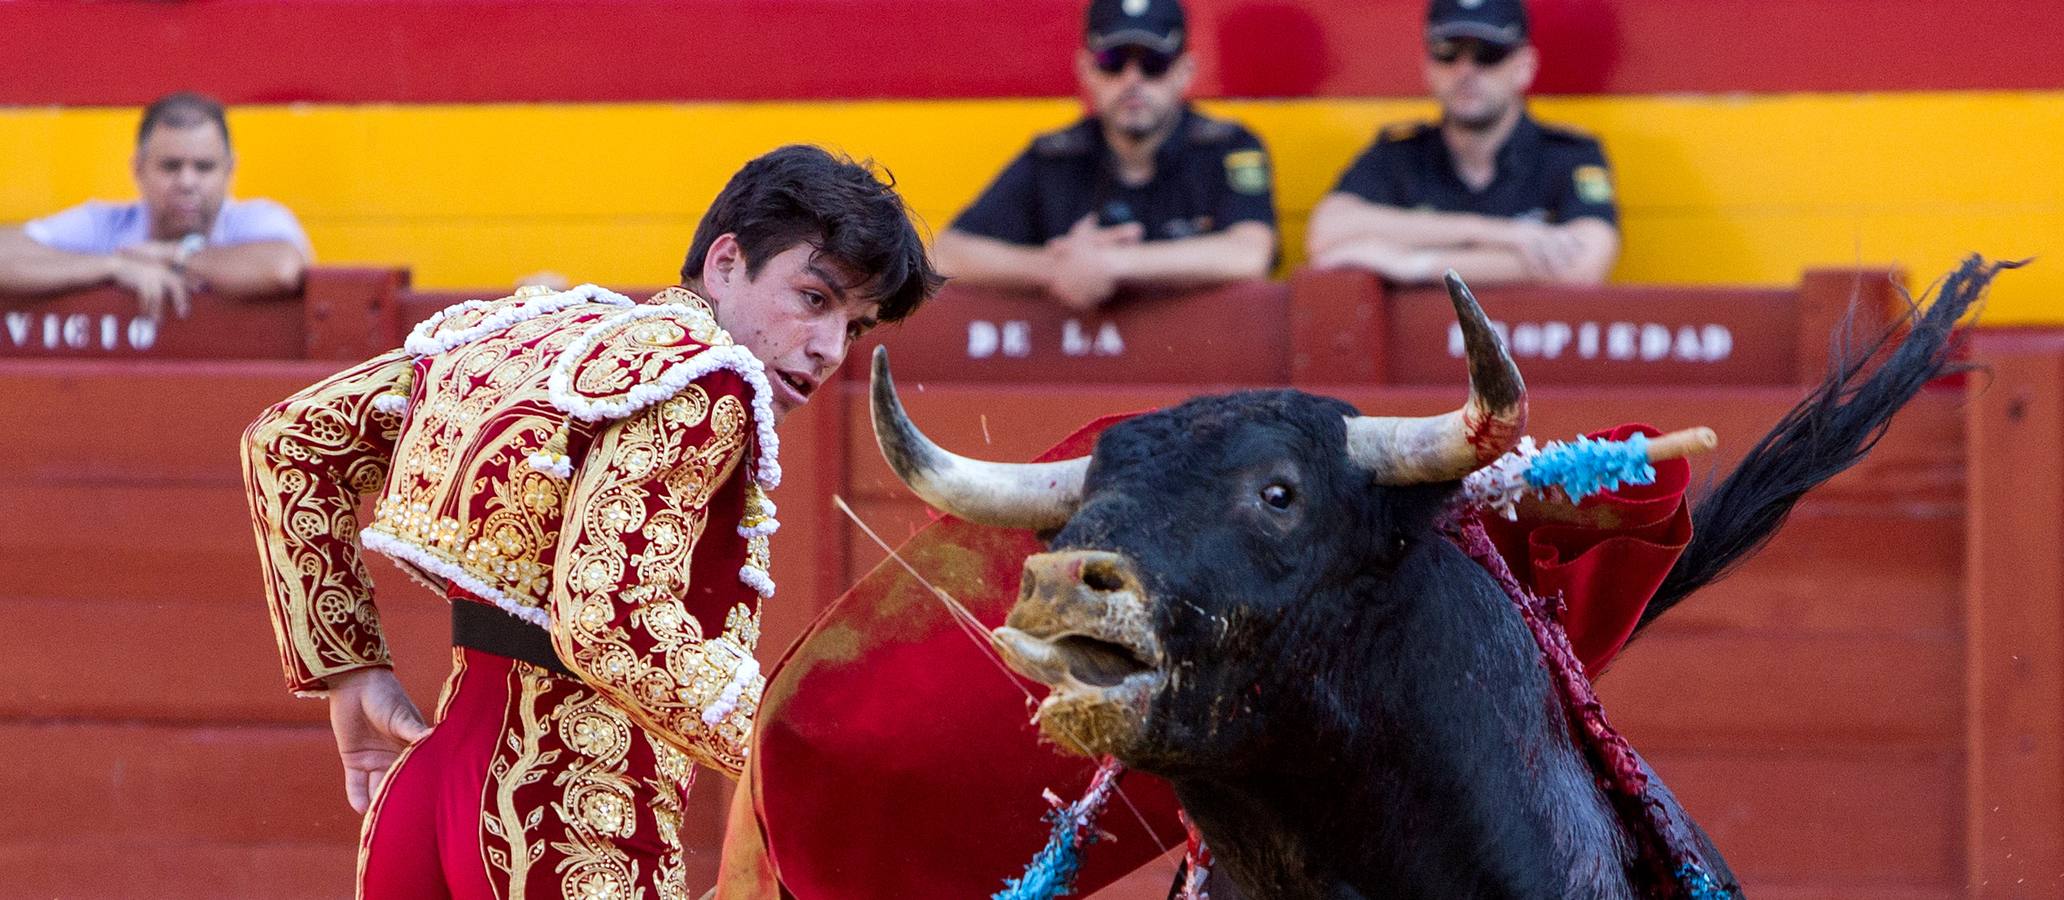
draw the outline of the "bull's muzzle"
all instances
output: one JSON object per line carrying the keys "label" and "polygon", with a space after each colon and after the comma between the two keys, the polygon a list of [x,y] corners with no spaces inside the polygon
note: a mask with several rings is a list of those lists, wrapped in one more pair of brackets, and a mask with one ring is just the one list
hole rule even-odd
{"label": "bull's muzzle", "polygon": [[1025,563],[1019,598],[1003,626],[992,633],[994,641],[1007,662],[1021,674],[1050,686],[1089,689],[1114,687],[1132,675],[1151,669],[1159,662],[1159,651],[1150,627],[1149,604],[1139,576],[1127,557],[1106,551],[1065,551],[1033,555]]}
{"label": "bull's muzzle", "polygon": [[1087,755],[1120,753],[1143,735],[1151,701],[1165,682],[1159,645],[1150,627],[1151,604],[1133,565],[1120,554],[1098,551],[1067,551],[1035,555],[1026,561],[1019,599],[1003,626],[991,632],[994,645],[1012,669],[1051,688],[1034,717],[1047,737],[1071,751]]}

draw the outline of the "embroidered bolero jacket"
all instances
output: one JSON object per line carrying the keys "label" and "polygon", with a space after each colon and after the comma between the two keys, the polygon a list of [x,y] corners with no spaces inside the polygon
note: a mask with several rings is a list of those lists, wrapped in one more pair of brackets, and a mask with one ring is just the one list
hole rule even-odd
{"label": "embroidered bolero jacket", "polygon": [[[271,407],[247,429],[241,452],[271,616],[290,688],[320,694],[333,674],[390,663],[360,547],[381,552],[443,596],[472,595],[548,632],[562,662],[656,737],[718,770],[738,773],[763,682],[754,658],[762,600],[773,595],[767,548],[775,510],[765,495],[780,478],[768,388],[761,364],[719,328],[708,304],[689,291],[673,287],[642,304],[590,285],[562,292],[530,288],[502,300],[461,302],[415,327],[403,348],[354,366]],[[358,497],[378,490],[372,522],[360,529]]]}

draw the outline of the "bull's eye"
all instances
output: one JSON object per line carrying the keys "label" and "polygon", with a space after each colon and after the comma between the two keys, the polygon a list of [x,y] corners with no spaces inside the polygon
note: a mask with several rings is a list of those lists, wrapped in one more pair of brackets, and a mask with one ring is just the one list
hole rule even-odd
{"label": "bull's eye", "polygon": [[1288,509],[1294,500],[1294,493],[1289,487],[1279,484],[1270,484],[1261,491],[1261,497],[1266,504],[1275,509],[1281,510]]}

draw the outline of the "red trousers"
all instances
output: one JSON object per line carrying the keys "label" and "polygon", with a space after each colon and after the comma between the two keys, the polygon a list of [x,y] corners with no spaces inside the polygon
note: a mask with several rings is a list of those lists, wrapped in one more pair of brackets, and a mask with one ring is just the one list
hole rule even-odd
{"label": "red trousers", "polygon": [[659,741],[583,684],[535,666],[473,649],[454,648],[454,667],[440,698],[433,732],[403,753],[365,818],[359,858],[359,897],[369,900],[650,897],[686,897],[678,835],[681,812],[694,772],[688,757]]}

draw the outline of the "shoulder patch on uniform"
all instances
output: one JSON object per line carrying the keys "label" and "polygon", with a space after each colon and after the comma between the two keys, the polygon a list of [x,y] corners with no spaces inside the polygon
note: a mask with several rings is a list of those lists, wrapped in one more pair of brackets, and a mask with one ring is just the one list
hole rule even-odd
{"label": "shoulder patch on uniform", "polygon": [[1431,123],[1425,122],[1392,123],[1384,127],[1378,133],[1378,142],[1401,142],[1416,139],[1436,127]]}
{"label": "shoulder patch on uniform", "polygon": [[1604,166],[1590,164],[1576,167],[1572,175],[1575,191],[1579,198],[1588,203],[1599,204],[1610,202],[1613,198],[1614,192],[1609,172]]}
{"label": "shoulder patch on uniform", "polygon": [[1194,118],[1187,132],[1187,138],[1191,143],[1206,145],[1224,143],[1233,139],[1240,133],[1240,126],[1233,122],[1199,115]]}
{"label": "shoulder patch on uniform", "polygon": [[773,430],[772,396],[763,365],[746,347],[736,344],[717,323],[709,306],[692,292],[671,287],[648,302],[617,312],[593,324],[565,350],[553,365],[548,382],[550,400],[558,409],[581,421],[621,420],[667,400],[713,371],[728,370],[739,376],[748,386],[761,459],[755,478],[768,489],[779,483],[778,441]]}
{"label": "shoulder patch on uniform", "polygon": [[1248,194],[1261,194],[1268,191],[1271,180],[1266,153],[1259,149],[1244,149],[1227,153],[1224,158],[1229,186],[1236,192]]}
{"label": "shoulder patch on uniform", "polygon": [[584,421],[624,418],[686,386],[688,379],[668,378],[677,369],[712,351],[739,349],[719,327],[705,305],[663,302],[669,298],[654,298],[660,302],[635,306],[590,325],[561,355],[552,368],[550,385],[551,401],[563,411]]}
{"label": "shoulder patch on uniform", "polygon": [[585,284],[569,290],[557,292],[538,287],[524,287],[509,297],[493,300],[468,300],[448,307],[413,327],[404,344],[404,350],[417,357],[435,355],[494,334],[521,322],[583,303],[594,303],[613,306],[631,306],[630,298],[591,284]]}
{"label": "shoulder patch on uniform", "polygon": [[1035,138],[1031,148],[1036,154],[1045,157],[1065,157],[1082,155],[1090,150],[1093,145],[1089,131],[1089,123],[1083,122],[1062,129],[1045,133]]}

